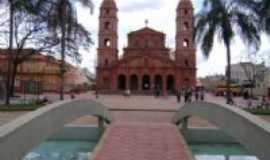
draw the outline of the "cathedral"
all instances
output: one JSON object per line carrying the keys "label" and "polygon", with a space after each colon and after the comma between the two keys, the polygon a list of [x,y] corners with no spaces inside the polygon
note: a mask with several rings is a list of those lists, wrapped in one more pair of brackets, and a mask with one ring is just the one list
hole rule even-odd
{"label": "cathedral", "polygon": [[119,93],[122,91],[129,90],[133,93],[138,94],[149,94],[158,89],[164,93],[173,93],[176,89],[190,87],[194,87],[196,84],[196,74],[197,70],[196,65],[196,51],[193,38],[194,26],[193,6],[191,0],[180,0],[176,10],[177,14],[176,21],[176,43],[174,57],[170,56],[171,52],[169,48],[166,48],[166,35],[163,33],[147,26],[136,31],[130,32],[128,35],[128,43],[127,47],[123,48],[123,54],[120,58],[118,51],[118,10],[116,2],[113,0],[103,0],[100,8],[99,23],[98,45],[97,54],[96,83],[98,91],[105,93]]}

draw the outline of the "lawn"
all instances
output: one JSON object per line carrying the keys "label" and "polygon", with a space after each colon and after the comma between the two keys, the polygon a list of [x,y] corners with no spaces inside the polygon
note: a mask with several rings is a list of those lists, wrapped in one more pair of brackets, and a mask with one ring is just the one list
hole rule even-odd
{"label": "lawn", "polygon": [[45,104],[36,104],[32,103],[34,104],[12,104],[8,106],[4,105],[0,105],[0,111],[3,112],[22,111],[33,111],[43,106]]}
{"label": "lawn", "polygon": [[267,108],[252,108],[254,109],[248,108],[250,109],[244,109],[247,111],[253,114],[260,115],[270,115],[270,108],[265,109]]}

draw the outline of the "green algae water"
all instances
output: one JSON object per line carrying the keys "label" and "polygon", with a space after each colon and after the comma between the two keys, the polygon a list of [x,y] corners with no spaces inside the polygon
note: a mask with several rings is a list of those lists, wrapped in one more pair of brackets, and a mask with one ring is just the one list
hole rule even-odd
{"label": "green algae water", "polygon": [[97,142],[85,141],[46,141],[34,149],[22,159],[25,160],[89,160],[90,155],[91,157],[91,152],[93,151],[95,146],[96,146]]}
{"label": "green algae water", "polygon": [[236,144],[190,144],[190,147],[192,151],[195,156],[196,160],[260,160],[253,155],[248,152],[245,148],[240,145]]}

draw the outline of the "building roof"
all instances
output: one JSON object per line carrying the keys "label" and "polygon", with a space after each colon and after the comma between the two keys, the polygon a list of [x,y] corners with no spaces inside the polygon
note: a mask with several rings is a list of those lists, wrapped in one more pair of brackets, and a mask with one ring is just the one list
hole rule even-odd
{"label": "building roof", "polygon": [[102,9],[103,7],[110,8],[117,8],[117,6],[114,0],[103,0],[101,7]]}
{"label": "building roof", "polygon": [[135,35],[146,34],[151,34],[164,36],[165,34],[161,32],[154,29],[147,27],[145,27],[136,31],[130,32],[129,35],[134,35],[137,34]]}
{"label": "building roof", "polygon": [[193,8],[193,6],[191,0],[180,0],[180,4],[179,2],[177,9],[186,8]]}

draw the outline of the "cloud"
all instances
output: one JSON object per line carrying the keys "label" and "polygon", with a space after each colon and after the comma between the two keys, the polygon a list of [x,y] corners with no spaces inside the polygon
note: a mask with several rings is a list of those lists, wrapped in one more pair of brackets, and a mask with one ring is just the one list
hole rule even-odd
{"label": "cloud", "polygon": [[125,13],[126,12],[130,13],[133,12],[139,12],[137,11],[141,12],[142,10],[157,9],[161,8],[162,4],[162,0],[148,1],[150,0],[144,1],[146,0],[135,0],[133,1],[129,1],[129,3],[125,3],[119,7],[121,11],[121,12]]}
{"label": "cloud", "polygon": [[[119,10],[118,14],[119,20],[119,50],[122,55],[122,49],[127,43],[127,34],[130,32],[144,27],[144,20],[149,18],[149,26],[166,34],[166,45],[171,48],[175,48],[175,34],[176,26],[175,28],[176,10],[179,0],[116,0]],[[102,0],[93,0],[95,6],[95,10],[94,15],[89,15],[89,11],[84,9],[80,8],[78,14],[80,22],[92,33],[92,37],[96,45],[92,47],[89,52],[82,52],[83,58],[82,66],[89,68],[93,73],[95,70],[95,66],[97,54],[96,49],[97,48],[98,22],[99,8]],[[224,73],[226,64],[226,50],[224,46],[219,41],[215,41],[215,45],[209,59],[203,58],[201,51],[197,48],[197,58],[198,76],[203,76],[211,74],[220,73]],[[245,52],[246,48],[242,43],[240,38],[236,38],[231,46],[233,63],[239,62],[241,57]],[[270,54],[270,41],[265,34],[262,38],[262,44],[261,49],[258,53],[265,54]],[[192,0],[194,7],[196,13],[202,7],[202,0]]]}

